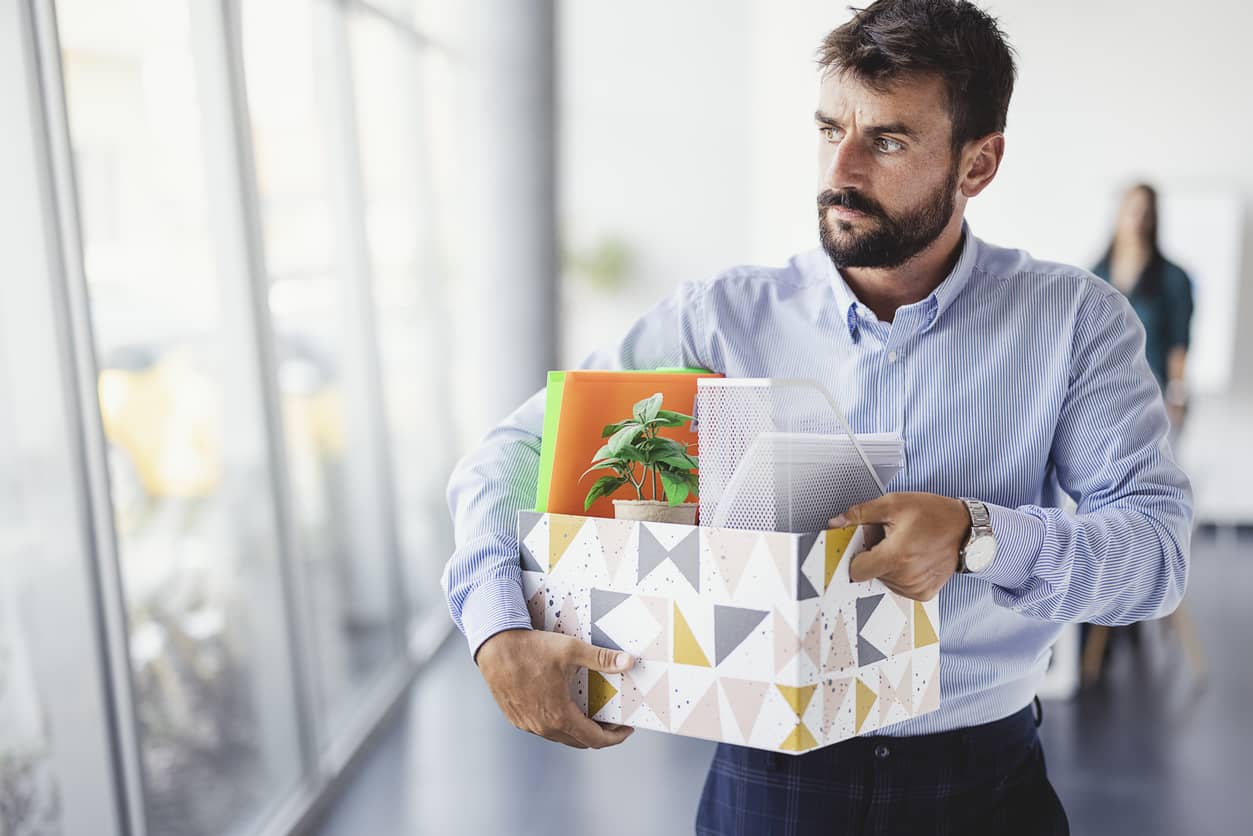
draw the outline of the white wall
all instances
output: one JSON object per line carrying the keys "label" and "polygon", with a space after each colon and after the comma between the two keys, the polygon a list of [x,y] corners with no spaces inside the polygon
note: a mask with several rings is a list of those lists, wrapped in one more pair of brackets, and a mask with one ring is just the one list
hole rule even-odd
{"label": "white wall", "polygon": [[[742,262],[779,263],[794,251],[815,246],[813,111],[816,87],[815,50],[824,33],[848,18],[844,3],[816,0],[661,3],[654,0],[626,5],[608,0],[567,0],[562,7],[561,60],[564,224],[570,242],[588,244],[599,229],[621,230],[640,248],[643,286],[610,306],[584,291],[567,289],[567,315],[595,312],[600,329],[567,327],[566,360],[603,339],[606,324],[635,314],[673,282]],[[1019,78],[1009,116],[1006,160],[995,184],[969,206],[969,218],[978,235],[992,242],[1029,249],[1037,256],[1089,266],[1109,235],[1111,198],[1128,180],[1146,178],[1159,184],[1164,196],[1253,198],[1252,105],[1241,79],[1253,77],[1253,52],[1245,41],[1253,29],[1253,5],[1233,0],[1200,0],[1188,6],[1129,0],[998,0],[984,5],[1000,19],[1019,55]],[[1239,309],[1241,321],[1253,322],[1253,214],[1246,212]],[[1237,388],[1253,391],[1253,328],[1236,337],[1234,376]]]}

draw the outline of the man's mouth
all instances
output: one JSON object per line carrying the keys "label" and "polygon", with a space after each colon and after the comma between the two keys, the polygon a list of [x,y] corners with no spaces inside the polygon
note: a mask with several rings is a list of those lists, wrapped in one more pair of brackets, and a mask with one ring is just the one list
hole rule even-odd
{"label": "man's mouth", "polygon": [[858,210],[848,208],[841,205],[836,205],[827,208],[838,217],[848,219],[856,219],[866,217],[866,213]]}

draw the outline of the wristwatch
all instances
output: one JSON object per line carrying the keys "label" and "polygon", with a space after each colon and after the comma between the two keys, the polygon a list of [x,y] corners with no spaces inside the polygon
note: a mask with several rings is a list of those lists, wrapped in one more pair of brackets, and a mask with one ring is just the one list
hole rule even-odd
{"label": "wristwatch", "polygon": [[964,497],[960,499],[966,506],[971,518],[971,530],[959,554],[958,572],[969,574],[982,572],[991,565],[996,555],[997,545],[991,525],[991,519],[986,505],[981,501]]}

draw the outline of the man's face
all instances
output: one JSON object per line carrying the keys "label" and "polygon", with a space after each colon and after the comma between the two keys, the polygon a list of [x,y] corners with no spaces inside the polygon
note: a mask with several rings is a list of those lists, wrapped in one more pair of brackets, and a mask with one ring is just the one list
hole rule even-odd
{"label": "man's face", "polygon": [[906,76],[880,92],[842,74],[830,74],[823,79],[815,118],[818,135],[818,213],[822,245],[837,267],[893,268],[903,264],[936,240],[954,215],[959,156],[951,146],[951,123],[942,80],[937,76]]}

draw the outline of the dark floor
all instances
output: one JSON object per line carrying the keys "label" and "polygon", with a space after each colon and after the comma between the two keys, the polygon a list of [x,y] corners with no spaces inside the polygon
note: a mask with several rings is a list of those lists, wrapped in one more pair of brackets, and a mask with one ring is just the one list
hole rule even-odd
{"label": "dark floor", "polygon": [[[1187,606],[1208,658],[1208,677],[1197,677],[1187,665],[1176,637],[1159,623],[1143,625],[1138,648],[1125,638],[1112,648],[1105,682],[1070,702],[1046,702],[1042,732],[1050,773],[1069,813],[1074,833],[1192,836],[1253,833],[1253,652],[1253,537],[1197,535]],[[458,634],[453,636],[418,680],[407,706],[364,760],[318,832],[322,836],[537,836],[691,833],[697,801],[713,746],[707,742],[641,730],[622,746],[600,751],[575,751],[512,729],[496,708]]]}

